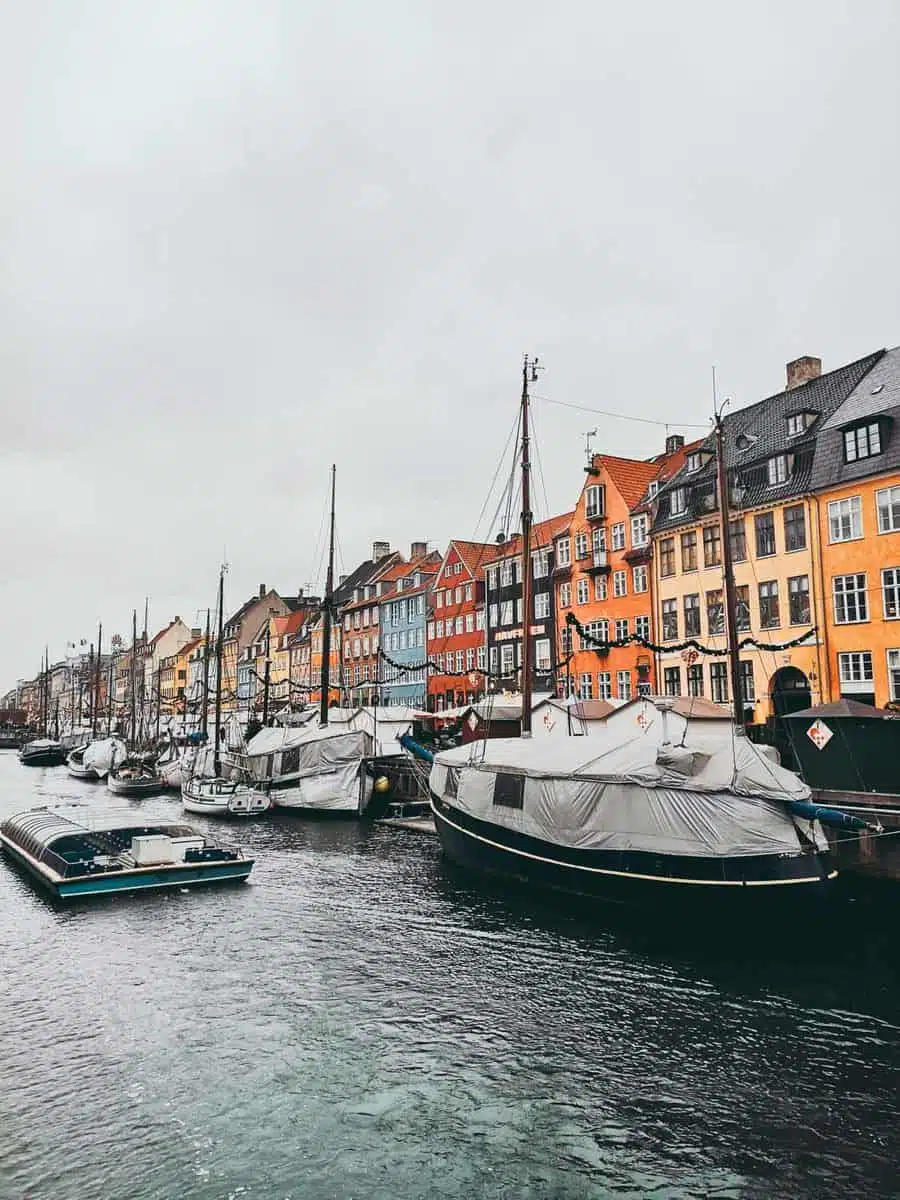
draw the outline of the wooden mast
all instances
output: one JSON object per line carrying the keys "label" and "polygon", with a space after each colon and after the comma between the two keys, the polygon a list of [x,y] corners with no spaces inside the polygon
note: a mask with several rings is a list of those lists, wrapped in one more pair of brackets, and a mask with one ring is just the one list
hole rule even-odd
{"label": "wooden mast", "polygon": [[133,748],[137,747],[136,713],[137,698],[136,690],[137,630],[136,609],[133,609],[133,634],[130,679],[130,720],[129,733]]}
{"label": "wooden mast", "polygon": [[721,529],[724,594],[724,629],[729,658],[735,723],[744,729],[745,723],[739,650],[736,593],[733,571],[733,559],[730,537],[729,497],[725,456],[725,445],[722,410],[717,410],[715,414],[715,434],[717,465],[717,476]]}
{"label": "wooden mast", "polygon": [[530,493],[530,448],[528,383],[535,380],[538,360],[529,361],[527,354],[523,360],[521,410],[522,440],[521,462],[522,482],[522,511],[521,516],[522,538],[522,596],[523,610],[522,633],[522,696],[521,737],[531,738],[532,696],[532,650],[530,634],[532,593],[531,538],[533,522]]}
{"label": "wooden mast", "polygon": [[203,686],[200,731],[205,737],[208,731],[208,716],[210,641],[210,611],[208,607],[206,619],[203,666]]}
{"label": "wooden mast", "polygon": [[96,739],[100,713],[101,677],[102,649],[102,621],[98,627],[98,636],[95,681],[93,682],[94,694],[93,707],[92,738]]}
{"label": "wooden mast", "polygon": [[217,663],[215,704],[214,778],[218,778],[220,774],[221,707],[222,699],[223,618],[224,588],[224,576],[226,568],[224,564],[220,567],[220,574],[218,596],[218,630],[216,654]]}
{"label": "wooden mast", "polygon": [[332,464],[329,552],[325,593],[323,605],[322,656],[320,676],[320,724],[324,726],[328,724],[330,667],[331,635],[333,597],[335,506],[335,489],[336,467]]}

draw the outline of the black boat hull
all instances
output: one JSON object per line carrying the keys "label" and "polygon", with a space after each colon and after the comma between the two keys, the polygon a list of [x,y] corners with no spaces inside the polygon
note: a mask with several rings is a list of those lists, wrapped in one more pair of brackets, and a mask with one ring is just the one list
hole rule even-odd
{"label": "black boat hull", "polygon": [[806,908],[811,903],[816,911],[832,891],[837,875],[826,852],[789,856],[769,855],[730,859],[671,856],[633,851],[580,850],[558,846],[473,818],[432,795],[431,806],[444,853],[452,862],[470,870],[511,879],[534,886],[610,903],[633,906],[669,915],[700,908],[708,914],[712,905],[721,913],[782,911]]}
{"label": "black boat hull", "polygon": [[66,759],[65,751],[59,750],[45,750],[29,753],[20,750],[20,760],[23,765],[35,767],[49,767],[63,765]]}

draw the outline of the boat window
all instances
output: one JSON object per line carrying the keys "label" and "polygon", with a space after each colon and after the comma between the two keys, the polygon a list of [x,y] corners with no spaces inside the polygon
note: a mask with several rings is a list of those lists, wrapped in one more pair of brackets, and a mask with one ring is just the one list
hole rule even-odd
{"label": "boat window", "polygon": [[300,746],[287,749],[282,754],[281,769],[280,774],[285,775],[299,771],[300,755]]}
{"label": "boat window", "polygon": [[524,803],[524,786],[525,780],[524,776],[514,775],[498,774],[495,779],[493,802],[495,806],[502,806],[522,810]]}
{"label": "boat window", "polygon": [[444,791],[446,797],[455,799],[458,794],[459,770],[455,768],[447,768],[446,782]]}

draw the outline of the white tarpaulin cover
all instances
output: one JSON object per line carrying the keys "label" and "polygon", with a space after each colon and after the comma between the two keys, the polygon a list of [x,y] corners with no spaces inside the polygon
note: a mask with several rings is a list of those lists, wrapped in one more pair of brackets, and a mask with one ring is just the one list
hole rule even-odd
{"label": "white tarpaulin cover", "polygon": [[338,725],[272,728],[262,729],[250,742],[240,761],[253,779],[260,782],[269,781],[269,795],[278,806],[325,810],[359,811],[368,799],[369,785],[361,780],[362,759],[373,756],[372,736],[363,729],[348,728],[345,722]]}
{"label": "white tarpaulin cover", "polygon": [[116,763],[121,763],[127,756],[127,747],[122,739],[114,738],[110,738],[92,742],[85,750],[83,756],[83,764],[85,768],[93,769],[100,779],[104,778]]}
{"label": "white tarpaulin cover", "polygon": [[[787,807],[788,801],[809,799],[810,791],[798,776],[773,762],[747,738],[737,735],[725,745],[719,737],[682,746],[660,743],[660,736],[641,735],[620,743],[607,736],[541,740],[495,739],[439,753],[429,777],[434,793],[474,817],[559,845],[588,849],[633,850],[708,857],[795,853],[800,849],[795,822]],[[523,777],[522,807],[494,802],[497,775]],[[811,831],[822,850],[828,845],[818,826]]]}

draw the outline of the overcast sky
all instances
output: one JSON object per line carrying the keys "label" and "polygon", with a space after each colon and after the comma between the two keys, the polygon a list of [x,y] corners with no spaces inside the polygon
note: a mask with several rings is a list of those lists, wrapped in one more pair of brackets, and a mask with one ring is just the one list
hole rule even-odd
{"label": "overcast sky", "polygon": [[[227,607],[235,608],[261,581],[288,594],[317,581],[329,463],[338,463],[338,534],[344,571],[383,537],[397,547],[490,533],[477,519],[516,410],[522,352],[543,356],[539,396],[685,425],[708,420],[712,363],[723,391],[744,405],[782,388],[787,359],[819,354],[827,369],[900,340],[898,181],[900,9],[895,0],[660,4],[252,0],[30,0],[0,5],[0,415],[0,689],[37,670],[45,640],[60,658],[67,641],[130,630],[131,610],[149,595],[152,627],[178,613],[190,622],[213,598],[219,561],[228,553]],[[665,427],[594,416],[540,400],[534,405],[548,499],[539,487],[537,517],[572,506],[583,482],[583,430],[599,426],[596,449],[645,457],[663,448]]]}

